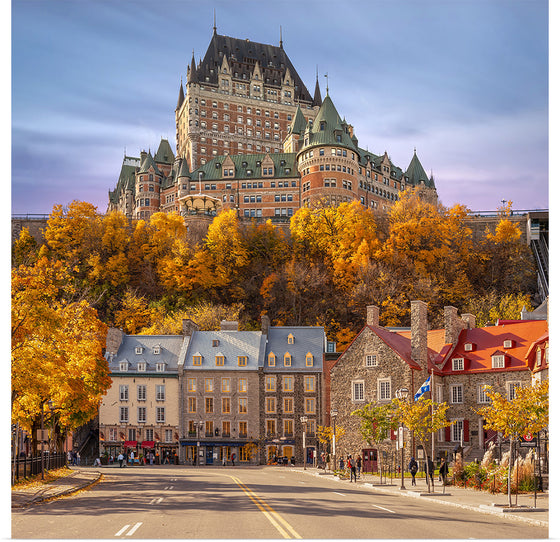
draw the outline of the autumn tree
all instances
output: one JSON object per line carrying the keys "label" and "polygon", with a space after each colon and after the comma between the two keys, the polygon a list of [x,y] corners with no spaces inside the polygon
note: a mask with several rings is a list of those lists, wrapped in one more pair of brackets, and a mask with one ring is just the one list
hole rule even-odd
{"label": "autumn tree", "polygon": [[17,267],[20,265],[31,265],[36,262],[38,255],[38,245],[34,237],[29,232],[28,228],[23,227],[19,236],[14,242],[12,246],[12,267]]}
{"label": "autumn tree", "polygon": [[[438,403],[424,397],[421,397],[415,401],[402,400],[397,398],[393,398],[394,413],[396,420],[402,423],[408,430],[413,432],[414,436],[419,440],[424,451],[424,455],[427,462],[429,446],[428,445],[431,435],[443,428],[451,425],[451,422],[447,421],[446,417],[446,413],[449,407],[446,402]],[[430,489],[430,480],[427,476],[428,492]]]}
{"label": "autumn tree", "polygon": [[509,399],[489,386],[485,386],[485,392],[490,400],[490,404],[475,411],[485,420],[484,428],[493,430],[502,433],[505,438],[509,440],[508,491],[508,501],[511,508],[511,475],[513,442],[520,439],[524,434],[535,434],[549,426],[549,409],[548,396],[549,384],[546,380],[533,386],[517,387],[513,398]]}
{"label": "autumn tree", "polygon": [[[341,426],[337,426],[336,430],[329,426],[317,426],[317,435],[319,442],[323,444],[326,448],[329,454],[333,451],[332,448],[333,442],[335,443],[335,447],[334,451],[336,451],[336,444],[345,433],[345,429]],[[336,465],[334,465],[332,470],[336,470]]]}
{"label": "autumn tree", "polygon": [[12,307],[11,320],[12,366],[11,379],[12,421],[19,424],[35,438],[35,430],[39,427],[42,411],[46,402],[52,400],[56,408],[55,412],[57,427],[62,431],[78,427],[96,415],[101,396],[106,392],[111,382],[107,363],[102,354],[106,335],[106,326],[98,319],[96,311],[85,301],[73,301],[72,283],[66,267],[60,262],[51,263],[46,257],[42,257],[32,267],[22,266],[12,271]]}

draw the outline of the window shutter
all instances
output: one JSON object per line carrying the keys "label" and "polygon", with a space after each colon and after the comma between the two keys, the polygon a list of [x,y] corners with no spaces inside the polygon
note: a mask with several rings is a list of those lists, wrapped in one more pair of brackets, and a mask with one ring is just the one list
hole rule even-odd
{"label": "window shutter", "polygon": [[447,426],[446,428],[445,426],[445,441],[449,442],[451,439],[451,426]]}
{"label": "window shutter", "polygon": [[467,420],[463,420],[463,438],[464,442],[469,442],[469,421]]}

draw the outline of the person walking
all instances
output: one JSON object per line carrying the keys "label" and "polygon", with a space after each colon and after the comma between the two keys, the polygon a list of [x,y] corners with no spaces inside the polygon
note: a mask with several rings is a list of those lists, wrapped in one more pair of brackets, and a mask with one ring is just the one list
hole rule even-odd
{"label": "person walking", "polygon": [[119,466],[120,468],[124,466],[123,465],[124,457],[122,453],[123,452],[119,453],[118,458]]}
{"label": "person walking", "polygon": [[356,462],[357,473],[357,477],[360,478],[362,465],[362,460],[361,455],[358,455]]}
{"label": "person walking", "polygon": [[446,484],[446,479],[449,469],[448,470],[448,465],[445,459],[446,458],[443,458],[440,466],[439,473],[441,479],[444,487]]}
{"label": "person walking", "polygon": [[350,455],[349,459],[350,473],[350,481],[351,483],[353,478],[356,484],[357,482],[356,469],[356,465],[355,461],[351,455]]}
{"label": "person walking", "polygon": [[428,485],[431,481],[432,488],[434,486],[434,482],[433,478],[434,472],[434,464],[432,460],[428,456],[427,463],[427,479]]}
{"label": "person walking", "polygon": [[414,457],[412,457],[409,463],[408,468],[411,474],[412,478],[412,486],[416,486],[415,476],[418,471],[418,465]]}
{"label": "person walking", "polygon": [[342,471],[344,470],[344,459],[341,457],[339,461],[339,470]]}
{"label": "person walking", "polygon": [[235,466],[235,463],[236,455],[237,454],[233,453],[231,455],[232,466]]}

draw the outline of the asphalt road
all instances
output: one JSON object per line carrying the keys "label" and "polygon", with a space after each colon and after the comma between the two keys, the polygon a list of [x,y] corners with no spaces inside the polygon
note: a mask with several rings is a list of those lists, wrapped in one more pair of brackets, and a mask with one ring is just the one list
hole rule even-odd
{"label": "asphalt road", "polygon": [[433,504],[416,499],[376,492],[348,482],[343,483],[279,467],[233,468],[143,467],[103,470],[103,480],[91,488],[69,497],[49,502],[12,513],[12,537],[20,539],[238,539],[280,539],[284,538],[327,539],[469,539],[525,539],[548,538],[547,529],[528,525],[497,516],[446,506],[433,509]]}

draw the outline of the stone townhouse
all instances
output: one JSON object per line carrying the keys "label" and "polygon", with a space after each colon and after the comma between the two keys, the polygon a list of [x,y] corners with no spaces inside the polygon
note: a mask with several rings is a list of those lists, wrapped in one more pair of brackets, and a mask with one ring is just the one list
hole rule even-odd
{"label": "stone townhouse", "polygon": [[324,395],[323,361],[326,343],[325,333],[323,327],[269,327],[268,317],[263,316],[263,333],[266,338],[266,347],[260,374],[260,409],[262,413],[260,431],[263,436],[263,459],[269,463],[275,456],[287,458],[301,464],[305,457],[306,464],[313,464],[319,450],[319,443],[317,437],[317,427],[323,423]]}
{"label": "stone townhouse", "polygon": [[531,320],[529,321],[512,321],[482,328],[468,329],[460,332],[456,344],[445,357],[438,370],[440,378],[436,380],[435,393],[435,401],[446,401],[450,406],[448,410],[448,420],[454,424],[438,433],[436,447],[438,456],[443,456],[452,452],[460,445],[463,449],[463,456],[468,459],[481,459],[489,443],[498,437],[494,431],[484,429],[484,419],[475,412],[490,402],[484,390],[487,384],[510,399],[515,396],[515,389],[520,386],[531,386],[532,376],[528,359],[537,358],[537,353],[541,351],[541,367],[546,354],[546,345],[548,334],[548,324],[546,320]]}
{"label": "stone townhouse", "polygon": [[[479,328],[474,328],[474,316],[469,314],[459,316],[456,307],[444,307],[444,329],[428,330],[427,304],[414,300],[411,304],[411,331],[391,330],[378,326],[378,307],[367,307],[367,324],[330,370],[331,408],[337,411],[336,419],[330,419],[331,424],[342,425],[346,433],[337,442],[336,453],[338,457],[348,454],[363,454],[365,469],[376,468],[379,447],[370,448],[364,442],[359,432],[360,419],[351,415],[352,411],[370,402],[380,404],[388,403],[395,395],[396,390],[406,386],[410,402],[428,376],[432,376],[431,389],[426,395],[435,401],[448,403],[447,419],[453,424],[435,434],[427,452],[435,458],[443,457],[461,449],[466,460],[480,459],[489,443],[496,438],[496,434],[483,428],[484,421],[475,411],[489,402],[483,386],[489,385],[512,398],[517,386],[531,385],[531,367],[537,367],[539,355],[541,378],[545,378],[548,362],[548,325],[545,320],[515,321]],[[406,463],[412,453],[417,457],[423,457],[415,438],[405,430]],[[390,445],[393,435],[383,445]]]}
{"label": "stone townhouse", "polygon": [[172,458],[178,453],[179,438],[178,387],[178,365],[184,340],[183,336],[156,335],[152,336],[136,335],[125,335],[120,329],[112,328],[108,331],[106,346],[106,357],[111,373],[112,385],[100,404],[99,413],[100,454],[116,457],[121,452],[135,452],[136,457],[143,456],[151,452],[162,461],[167,457]]}
{"label": "stone townhouse", "polygon": [[257,445],[259,438],[260,406],[259,401],[259,381],[258,370],[260,359],[264,352],[262,331],[239,331],[237,322],[222,322],[220,331],[198,331],[195,326],[185,333],[189,339],[184,360],[179,370],[180,378],[180,391],[175,400],[180,404],[181,418],[180,461],[184,463],[205,465],[220,464],[224,459],[228,462],[234,452],[237,462],[257,464],[259,459],[250,443]]}

